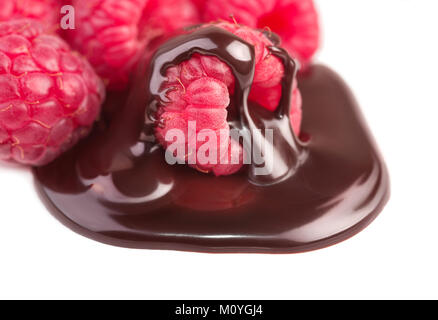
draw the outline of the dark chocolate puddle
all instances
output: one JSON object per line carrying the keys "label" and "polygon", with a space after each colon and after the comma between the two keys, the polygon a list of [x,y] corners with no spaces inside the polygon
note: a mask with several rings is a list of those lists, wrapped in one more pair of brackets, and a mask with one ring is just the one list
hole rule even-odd
{"label": "dark chocolate puddle", "polygon": [[[121,108],[106,121],[102,120],[96,127],[91,136],[50,165],[34,170],[37,188],[49,211],[68,227],[89,238],[113,245],[136,248],[165,249],[207,252],[239,252],[292,253],[316,249],[331,245],[354,235],[368,225],[383,208],[389,197],[389,179],[385,165],[377,149],[351,92],[340,78],[327,67],[316,65],[298,79],[303,98],[303,136],[309,141],[304,145],[291,133],[288,115],[288,95],[283,96],[277,113],[271,113],[256,105],[246,105],[246,98],[253,74],[253,62],[240,63],[233,52],[227,57],[223,52],[224,48],[236,47],[241,58],[244,49],[253,55],[253,49],[246,43],[215,28],[206,28],[202,31],[171,40],[152,57],[153,65],[146,58],[138,73],[144,80],[131,95],[125,106],[129,112]],[[244,130],[253,127],[276,128],[282,133],[275,147],[276,155],[285,158],[284,165],[262,180],[252,174],[252,165],[235,175],[218,178],[198,172],[184,165],[169,166],[164,160],[164,151],[155,144],[152,133],[155,124],[154,111],[157,99],[166,99],[159,88],[165,69],[190,57],[194,52],[217,55],[230,65],[236,77],[235,103],[240,110],[232,122]],[[288,71],[283,83],[284,88],[291,88],[296,68],[292,60],[279,49],[273,46],[272,53],[282,58]],[[198,45],[184,46],[192,40]],[[144,123],[145,109],[147,113],[146,127]],[[221,50],[215,53],[214,45]],[[207,48],[209,39],[213,45]]]}
{"label": "dark chocolate puddle", "polygon": [[113,245],[136,248],[165,249],[207,252],[237,252],[290,253],[322,248],[351,237],[368,225],[383,208],[389,197],[389,184],[388,173],[351,92],[337,74],[323,66],[317,65],[311,67],[308,73],[298,79],[304,102],[303,133],[312,136],[307,146],[308,158],[295,174],[285,181],[272,186],[262,187],[249,183],[245,172],[233,176],[216,178],[195,171],[182,165],[170,166],[163,161],[163,152],[160,148],[142,151],[142,144],[133,144],[129,153],[124,146],[107,143],[113,141],[110,127],[96,127],[91,137],[50,165],[35,170],[36,184],[42,199],[53,215],[71,229],[92,239]]}

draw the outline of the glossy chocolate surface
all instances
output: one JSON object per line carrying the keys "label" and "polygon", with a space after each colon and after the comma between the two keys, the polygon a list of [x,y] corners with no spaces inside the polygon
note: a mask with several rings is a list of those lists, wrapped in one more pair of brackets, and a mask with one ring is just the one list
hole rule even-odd
{"label": "glossy chocolate surface", "polygon": [[[245,90],[252,76],[252,63],[237,66],[221,52],[212,53],[211,48],[205,48],[205,37],[213,37],[216,43],[237,40],[239,46],[246,47],[242,41],[212,34],[211,30],[205,34],[196,33],[189,39],[202,43],[195,52],[220,56],[235,71],[237,91],[234,104],[240,112],[229,120],[231,124],[243,128],[280,128],[274,138],[279,137],[281,142],[276,145],[276,155],[284,158],[290,171],[285,173],[284,168],[261,182],[251,174],[251,166],[232,176],[216,177],[198,172],[184,165],[169,166],[164,160],[164,151],[153,140],[154,110],[157,99],[165,99],[159,91],[160,76],[168,65],[160,64],[157,58],[166,56],[165,63],[177,63],[189,57],[188,49],[181,47],[189,38],[176,39],[152,57],[153,65],[146,60],[139,73],[149,76],[131,95],[124,107],[107,119],[100,121],[89,138],[48,166],[35,169],[36,184],[42,198],[53,215],[76,232],[101,242],[124,247],[212,252],[243,252],[288,253],[307,251],[331,245],[354,235],[368,225],[382,209],[389,196],[389,181],[386,168],[350,91],[338,75],[325,66],[315,65],[305,74],[299,76],[299,85],[303,98],[303,120],[301,142],[291,133],[287,111],[290,105],[282,99],[278,113],[271,113],[256,105],[246,105]],[[294,70],[285,77],[283,85],[291,87]],[[273,46],[272,52],[280,57],[282,52]],[[176,53],[171,60],[168,55],[173,49]],[[108,104],[119,102],[110,98]]]}

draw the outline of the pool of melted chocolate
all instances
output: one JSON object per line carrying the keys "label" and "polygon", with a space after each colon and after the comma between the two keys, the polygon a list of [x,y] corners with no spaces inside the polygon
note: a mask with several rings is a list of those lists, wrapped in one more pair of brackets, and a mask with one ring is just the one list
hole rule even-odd
{"label": "pool of melted chocolate", "polygon": [[[279,48],[275,46],[269,49],[285,63],[286,75],[283,80],[283,95],[278,109],[274,114],[254,104],[248,104],[247,99],[254,72],[254,49],[238,38],[213,27],[199,30],[173,39],[160,46],[153,56],[145,58],[139,69],[136,85],[127,99],[123,96],[108,96],[106,110],[118,110],[98,122],[90,137],[49,165],[34,170],[36,186],[49,211],[69,228],[92,239],[112,245],[135,248],[227,253],[293,253],[323,248],[353,236],[368,225],[381,212],[389,197],[389,180],[386,167],[350,90],[336,73],[323,65],[314,65],[297,78],[303,98],[303,120],[300,140],[293,134],[289,122],[290,91],[296,70],[294,62]],[[156,142],[153,135],[157,105],[166,101],[165,92],[161,91],[166,69],[187,59],[195,52],[217,56],[230,66],[236,78],[236,88],[229,119],[230,125],[241,130],[270,128],[274,130],[274,158],[265,161],[273,161],[274,171],[270,176],[254,175],[256,165],[248,165],[238,173],[230,176],[217,177],[199,172],[185,165],[168,165],[164,159],[164,151]],[[259,136],[253,143],[261,144],[264,136]]]}

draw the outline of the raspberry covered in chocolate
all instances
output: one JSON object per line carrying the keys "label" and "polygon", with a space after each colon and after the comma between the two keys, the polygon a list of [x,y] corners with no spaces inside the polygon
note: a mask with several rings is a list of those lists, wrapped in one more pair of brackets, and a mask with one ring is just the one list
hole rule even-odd
{"label": "raspberry covered in chocolate", "polygon": [[[195,54],[188,60],[168,69],[166,73],[167,80],[162,86],[161,90],[166,93],[166,101],[161,103],[158,109],[158,125],[156,129],[156,137],[165,148],[170,144],[166,137],[170,130],[178,129],[186,133],[185,142],[186,158],[197,152],[202,144],[197,142],[193,145],[196,150],[190,150],[189,124],[195,122],[197,134],[205,129],[213,130],[217,138],[217,154],[219,158],[217,163],[200,163],[199,158],[192,166],[203,172],[212,172],[216,175],[226,175],[234,173],[239,170],[242,165],[243,156],[241,147],[232,139],[224,139],[223,136],[228,137],[230,128],[227,119],[228,112],[227,108],[230,104],[230,97],[234,95],[235,79],[229,66],[217,57],[198,54]],[[269,48],[274,45],[271,41],[263,32],[232,23],[221,22],[213,25],[224,30],[243,40],[254,48],[255,58],[254,57],[255,70],[249,100],[254,102],[273,112],[278,107],[282,94],[282,81],[285,71],[283,63],[279,58],[272,54]],[[291,123],[295,133],[299,134],[301,119],[301,97],[295,83],[292,90]],[[222,148],[229,148],[228,156],[239,151],[240,164],[229,163],[220,158]],[[202,28],[212,25],[204,25]]]}

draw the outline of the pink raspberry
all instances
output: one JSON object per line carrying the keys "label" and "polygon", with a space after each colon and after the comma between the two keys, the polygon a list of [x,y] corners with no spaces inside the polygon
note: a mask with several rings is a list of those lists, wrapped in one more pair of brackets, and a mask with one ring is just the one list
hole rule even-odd
{"label": "pink raspberry", "polygon": [[[216,58],[198,55],[194,55],[191,59],[175,67],[168,69],[167,74],[169,80],[164,88],[169,90],[167,96],[169,100],[165,105],[161,106],[158,112],[159,118],[159,124],[156,129],[156,135],[159,142],[164,146],[168,146],[169,142],[165,138],[170,129],[180,129],[184,134],[184,140],[185,160],[189,160],[190,154],[197,154],[202,143],[192,140],[196,137],[187,135],[190,120],[196,125],[196,133],[200,134],[203,129],[209,129],[213,131],[218,143],[216,151],[215,163],[206,163],[198,158],[190,165],[202,172],[212,172],[216,175],[232,174],[241,168],[243,152],[240,146],[229,139],[229,127],[227,121],[227,108],[230,102],[230,98],[227,85],[234,81],[228,67]],[[239,161],[235,164],[230,163],[223,165],[228,160],[221,157],[221,148],[227,151],[230,161],[232,152],[238,152]],[[217,71],[222,69],[222,73]],[[188,144],[192,143],[193,147]]]}
{"label": "pink raspberry", "polygon": [[154,38],[163,34],[188,25],[199,23],[198,12],[189,0],[86,0],[72,0],[76,13],[76,29],[67,31],[67,37],[74,47],[86,56],[97,72],[109,86],[109,89],[124,89],[129,81],[130,74],[137,63],[140,55],[145,45]]}
{"label": "pink raspberry", "polygon": [[[205,129],[214,129],[217,139],[221,143],[217,145],[218,164],[205,164],[196,159],[196,164],[192,166],[203,172],[212,172],[216,175],[227,175],[235,173],[241,168],[243,161],[243,151],[240,145],[229,137],[229,128],[227,120],[227,108],[230,102],[230,97],[233,93],[235,80],[231,70],[227,65],[216,57],[206,56],[195,54],[189,60],[167,70],[167,82],[162,89],[166,91],[168,101],[160,106],[158,111],[159,123],[156,129],[156,135],[158,140],[164,147],[168,147],[171,142],[165,140],[166,134],[171,130],[177,128],[186,134],[184,148],[186,152],[186,157],[199,150],[200,143],[192,143],[196,150],[192,150],[188,147],[189,141],[194,137],[187,137],[189,121],[195,121],[197,133]],[[269,39],[261,32],[246,27],[228,23],[219,23],[215,25],[238,36],[254,46],[256,65],[253,85],[249,99],[258,103],[269,110],[274,111],[278,105],[281,95],[281,83],[284,73],[284,67],[280,59],[271,54],[268,47],[273,45]],[[301,121],[301,97],[295,83],[293,91],[291,122],[295,132],[299,133]],[[228,149],[228,159],[221,159],[221,150]],[[239,164],[231,163],[231,155],[239,158]],[[221,136],[221,129],[225,137]]]}
{"label": "pink raspberry", "polygon": [[199,12],[193,3],[189,0],[148,0],[147,4],[143,12],[143,15],[140,23],[141,37],[148,42],[153,38],[174,32],[176,30],[192,25],[199,24],[200,20]]}
{"label": "pink raspberry", "polygon": [[289,51],[292,56],[300,61],[304,67],[308,64],[319,47],[320,35],[318,16],[313,0],[225,0],[221,1],[215,0],[206,0],[203,16],[205,22],[213,21],[219,19],[229,19],[231,14],[238,23],[244,24],[250,27],[271,30],[280,36],[282,40],[282,46]]}
{"label": "pink raspberry", "polygon": [[60,13],[60,0],[0,0],[0,21],[8,21],[14,18],[30,18],[35,19],[43,23],[48,27],[52,27],[55,31],[55,26],[59,23]]}
{"label": "pink raspberry", "polygon": [[[277,107],[280,101],[282,93],[281,83],[284,73],[284,65],[277,57],[270,52],[269,47],[274,45],[266,36],[264,33],[245,26],[224,22],[215,24],[215,25],[228,31],[239,37],[255,47],[255,72],[249,100],[256,102],[270,111],[274,111]],[[299,135],[301,119],[301,96],[295,81],[293,89],[294,104],[292,106],[293,118],[300,118],[293,125],[295,133]],[[224,75],[228,80],[226,82],[231,93],[233,93],[234,87],[234,78],[229,68],[225,65],[229,69]]]}
{"label": "pink raspberry", "polygon": [[198,12],[202,13],[205,7],[206,0],[191,0],[191,1],[195,6],[198,10]]}
{"label": "pink raspberry", "polygon": [[57,36],[44,34],[42,25],[35,21],[26,19],[0,23],[0,159],[7,160],[11,159],[23,164],[38,165],[46,164],[70,147],[87,134],[100,111],[100,106],[104,96],[103,84],[86,61],[72,52],[67,44]]}
{"label": "pink raspberry", "polygon": [[137,61],[142,45],[139,39],[138,25],[144,8],[146,4],[146,0],[127,0],[123,1],[117,0],[73,0],[71,4],[75,7],[76,19],[76,29],[67,31],[66,35],[73,47],[86,56],[97,72],[112,89],[117,89],[124,88],[128,81],[130,72]]}

